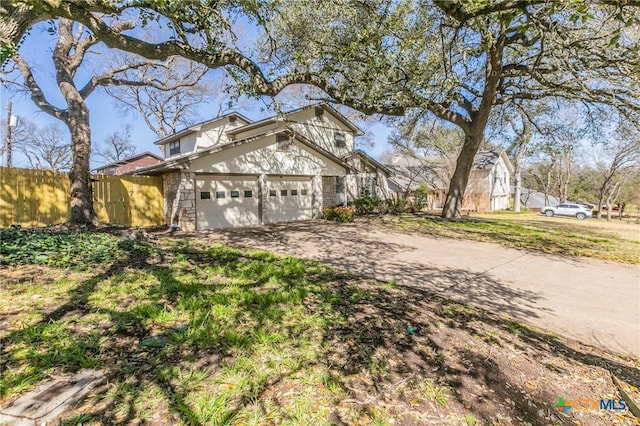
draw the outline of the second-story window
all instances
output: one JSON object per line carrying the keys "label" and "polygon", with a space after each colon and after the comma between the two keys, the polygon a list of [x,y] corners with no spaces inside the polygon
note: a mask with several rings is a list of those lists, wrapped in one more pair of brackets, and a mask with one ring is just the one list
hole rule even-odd
{"label": "second-story window", "polygon": [[180,140],[172,142],[169,145],[169,155],[171,156],[175,155],[180,154]]}
{"label": "second-story window", "polygon": [[336,148],[337,147],[346,147],[346,138],[344,133],[336,132],[334,136],[334,140]]}

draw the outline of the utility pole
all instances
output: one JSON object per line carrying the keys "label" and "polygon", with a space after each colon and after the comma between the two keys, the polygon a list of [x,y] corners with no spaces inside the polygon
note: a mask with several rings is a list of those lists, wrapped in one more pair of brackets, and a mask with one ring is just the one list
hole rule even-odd
{"label": "utility pole", "polygon": [[12,163],[12,102],[8,102],[8,106],[7,109],[8,111],[6,127],[6,149],[7,153],[6,162],[6,166],[11,169]]}

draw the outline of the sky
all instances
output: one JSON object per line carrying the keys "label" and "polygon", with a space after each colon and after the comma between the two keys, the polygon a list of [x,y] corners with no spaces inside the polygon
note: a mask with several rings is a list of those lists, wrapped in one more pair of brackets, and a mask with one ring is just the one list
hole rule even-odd
{"label": "sky", "polygon": [[[98,88],[86,101],[89,109],[92,135],[92,147],[102,143],[107,137],[115,132],[123,129],[126,124],[131,125],[131,139],[137,148],[137,152],[148,151],[159,155],[159,149],[154,143],[158,138],[146,125],[140,116],[134,114],[124,115],[116,105],[114,99]],[[44,23],[35,26],[21,47],[19,53],[32,68],[35,78],[49,102],[58,107],[65,107],[65,103],[57,87],[51,54],[57,37],[48,32]],[[56,124],[62,129],[65,135],[69,137],[66,127],[62,122],[40,110],[31,99],[28,93],[18,90],[12,85],[2,84],[0,88],[0,120],[6,123],[8,102],[12,102],[12,114],[20,120],[26,120],[34,123],[41,127],[48,124]],[[392,129],[377,119],[372,119],[364,129],[367,133],[367,143],[360,147],[375,157],[380,156],[387,148],[387,139]],[[273,111],[266,110],[268,100],[244,100],[236,110],[252,120],[257,120],[273,115]],[[89,77],[88,71],[98,66],[101,56],[108,53],[100,52],[93,55],[87,55],[87,59],[78,73],[76,81],[80,87]],[[205,103],[200,107],[199,122],[215,117],[215,107],[210,103]],[[13,151],[13,167],[28,167],[26,160],[20,153]],[[90,167],[95,168],[105,164],[104,159],[93,155]],[[213,71],[207,77],[214,79],[222,77],[222,71]],[[294,99],[289,95],[287,100],[299,103],[305,102],[304,98]],[[6,156],[1,156],[0,165],[6,165]],[[4,72],[10,70],[11,66],[5,66]],[[9,78],[18,74],[6,73]]]}

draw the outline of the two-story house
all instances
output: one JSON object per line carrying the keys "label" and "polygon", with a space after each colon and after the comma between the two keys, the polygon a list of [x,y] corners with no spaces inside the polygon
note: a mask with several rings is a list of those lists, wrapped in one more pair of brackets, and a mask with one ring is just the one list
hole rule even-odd
{"label": "two-story house", "polygon": [[488,150],[480,151],[475,155],[473,164],[463,202],[463,209],[479,211],[491,211],[504,210],[509,207],[510,191],[510,178],[513,171],[512,165],[508,157],[504,151]]}
{"label": "two-story house", "polygon": [[354,137],[363,133],[360,129],[328,104],[316,104],[254,122],[237,113],[232,113],[192,126],[156,142],[166,157],[164,161],[135,173],[163,175],[165,216],[167,225],[176,225],[185,230],[198,230],[256,225],[309,219],[320,216],[323,207],[347,203],[346,193],[359,192],[357,187],[361,182],[354,173]]}

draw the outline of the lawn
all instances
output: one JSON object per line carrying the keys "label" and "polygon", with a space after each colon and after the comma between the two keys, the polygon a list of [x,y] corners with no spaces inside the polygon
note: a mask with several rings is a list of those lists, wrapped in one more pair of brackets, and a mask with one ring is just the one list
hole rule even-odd
{"label": "lawn", "polygon": [[640,225],[632,223],[591,219],[581,221],[571,218],[549,218],[533,213],[518,214],[509,212],[498,214],[473,214],[456,221],[446,221],[435,215],[406,216],[386,216],[381,218],[382,223],[395,229],[423,233],[439,237],[455,238],[498,243],[502,245],[559,255],[587,257],[632,264],[640,264]]}
{"label": "lawn", "polygon": [[49,378],[87,368],[102,369],[108,379],[61,419],[62,424],[117,424],[288,425],[549,424],[580,422],[584,424],[636,424],[630,412],[574,410],[565,415],[553,407],[559,398],[620,398],[609,372],[633,386],[640,386],[640,363],[522,324],[419,291],[340,272],[314,262],[174,238],[132,243],[104,233],[36,232],[7,229],[0,234],[0,337],[3,341],[0,363],[0,407]]}

